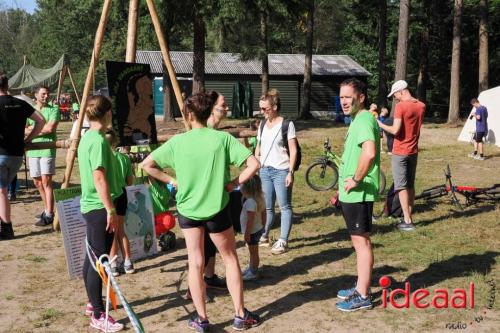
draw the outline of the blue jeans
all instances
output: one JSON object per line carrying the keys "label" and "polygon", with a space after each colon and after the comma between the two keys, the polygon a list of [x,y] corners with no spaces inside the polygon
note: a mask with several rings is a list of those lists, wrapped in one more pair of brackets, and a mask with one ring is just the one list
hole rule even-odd
{"label": "blue jeans", "polygon": [[10,184],[16,175],[22,164],[23,158],[24,157],[20,156],[0,155],[0,188],[8,188]]}
{"label": "blue jeans", "polygon": [[276,198],[277,198],[281,211],[281,226],[280,239],[287,241],[291,230],[292,222],[292,207],[291,203],[292,193],[292,187],[286,187],[286,178],[288,173],[288,169],[276,169],[272,167],[264,167],[260,169],[260,177],[262,181],[262,185],[265,199],[266,211],[266,224],[264,232],[264,236],[267,238],[274,222],[275,211],[274,210]]}

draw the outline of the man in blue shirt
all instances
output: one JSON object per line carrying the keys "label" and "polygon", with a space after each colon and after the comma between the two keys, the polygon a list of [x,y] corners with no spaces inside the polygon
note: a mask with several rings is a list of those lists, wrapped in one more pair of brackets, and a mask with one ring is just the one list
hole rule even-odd
{"label": "man in blue shirt", "polygon": [[471,105],[475,108],[470,117],[470,119],[475,118],[476,122],[476,131],[474,135],[474,151],[471,155],[470,153],[469,156],[477,160],[484,160],[483,149],[483,138],[487,135],[488,131],[487,120],[488,116],[488,112],[486,107],[480,104],[477,98],[473,98],[471,101]]}

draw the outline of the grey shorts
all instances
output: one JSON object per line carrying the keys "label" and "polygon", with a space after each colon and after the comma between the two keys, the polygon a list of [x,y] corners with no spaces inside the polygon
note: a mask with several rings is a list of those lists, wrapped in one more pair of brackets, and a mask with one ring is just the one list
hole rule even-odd
{"label": "grey shorts", "polygon": [[416,172],[418,153],[417,154],[407,155],[392,155],[392,168],[394,183],[394,190],[410,189],[414,189],[414,185]]}
{"label": "grey shorts", "polygon": [[21,166],[23,160],[23,156],[0,155],[0,188],[8,188],[18,171]]}
{"label": "grey shorts", "polygon": [[28,157],[30,174],[31,178],[40,177],[43,175],[55,175],[55,157]]}

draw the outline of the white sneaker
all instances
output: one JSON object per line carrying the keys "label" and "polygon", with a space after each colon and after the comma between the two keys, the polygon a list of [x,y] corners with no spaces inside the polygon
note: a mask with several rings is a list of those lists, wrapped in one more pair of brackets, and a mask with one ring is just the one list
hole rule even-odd
{"label": "white sneaker", "polygon": [[93,314],[91,317],[90,327],[99,330],[103,332],[117,332],[123,330],[124,326],[124,325],[120,323],[115,321],[111,316],[108,316],[108,320],[106,321],[105,317],[105,313],[102,313],[100,318],[96,319]]}
{"label": "white sneaker", "polygon": [[270,244],[269,237],[264,237],[266,236],[262,235],[259,240],[259,246],[262,247],[269,247]]}
{"label": "white sneaker", "polygon": [[477,154],[470,153],[469,152],[468,157],[473,158],[475,159],[477,155]]}
{"label": "white sneaker", "polygon": [[281,254],[287,251],[287,242],[281,239],[277,240],[272,247],[271,252],[273,254]]}
{"label": "white sneaker", "polygon": [[481,160],[482,161],[486,159],[482,156],[478,155],[477,155],[473,158],[476,160]]}
{"label": "white sneaker", "polygon": [[242,277],[243,281],[249,281],[256,280],[258,278],[258,274],[256,273],[254,273],[248,268],[245,272]]}

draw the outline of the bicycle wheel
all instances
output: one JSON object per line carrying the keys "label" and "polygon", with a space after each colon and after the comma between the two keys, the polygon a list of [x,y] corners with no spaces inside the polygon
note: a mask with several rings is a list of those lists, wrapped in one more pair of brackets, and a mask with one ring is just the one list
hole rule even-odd
{"label": "bicycle wheel", "polygon": [[307,169],[305,173],[305,179],[308,186],[317,191],[326,191],[333,188],[337,184],[338,180],[338,172],[337,168],[330,163],[326,161],[317,161],[310,165]]}
{"label": "bicycle wheel", "polygon": [[380,169],[379,186],[379,193],[380,195],[384,194],[386,187],[386,178],[385,173],[381,170]]}

